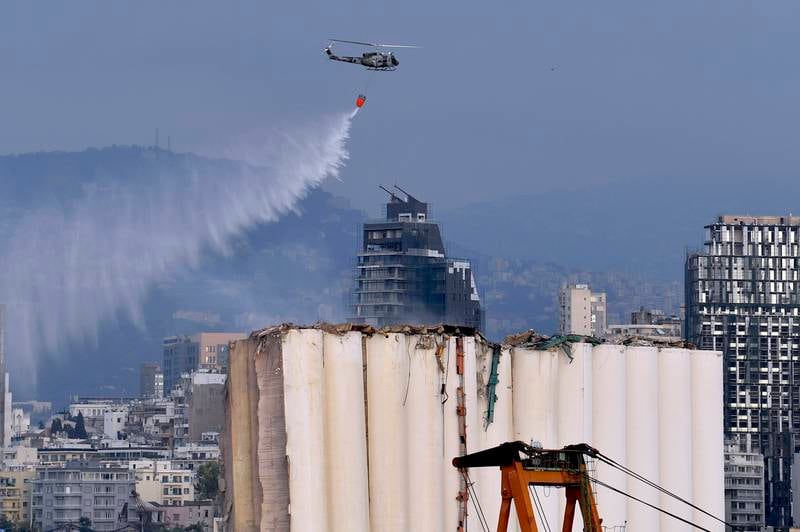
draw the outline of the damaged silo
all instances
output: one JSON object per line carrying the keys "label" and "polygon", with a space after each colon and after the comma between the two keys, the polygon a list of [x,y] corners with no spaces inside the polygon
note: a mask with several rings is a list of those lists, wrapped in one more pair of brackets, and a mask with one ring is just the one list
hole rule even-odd
{"label": "damaged silo", "polygon": [[[451,458],[512,440],[537,441],[547,448],[586,441],[626,466],[716,514],[723,516],[722,371],[720,353],[677,348],[546,341],[532,334],[521,335],[498,347],[476,333],[448,327],[383,329],[346,325],[307,327],[283,326],[257,331],[231,349],[227,396],[228,426],[223,438],[226,510],[229,529],[273,531],[456,531],[463,525],[479,526],[463,477],[451,466]],[[598,486],[598,505],[606,527],[628,523],[628,530],[676,531],[687,525],[663,519],[659,513]],[[597,478],[713,530],[719,530],[708,518],[672,504],[651,488],[598,464]],[[500,506],[500,471],[490,468],[470,471],[477,500],[493,528]],[[564,497],[560,489],[540,493],[550,524],[558,527]]]}

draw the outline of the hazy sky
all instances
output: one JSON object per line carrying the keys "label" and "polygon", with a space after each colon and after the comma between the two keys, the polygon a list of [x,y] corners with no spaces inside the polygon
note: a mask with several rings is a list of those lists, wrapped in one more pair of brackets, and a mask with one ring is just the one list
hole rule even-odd
{"label": "hazy sky", "polygon": [[800,111],[800,3],[792,1],[565,2],[432,2],[424,0],[332,2],[106,1],[32,2],[11,0],[0,3],[0,154],[45,150],[71,150],[113,144],[152,144],[156,126],[172,137],[173,149],[219,154],[238,136],[251,131],[296,122],[348,108],[370,77],[361,67],[325,61],[322,51],[328,37],[419,44],[423,50],[401,50],[399,71],[375,74],[367,91],[368,103],[353,126],[349,167],[330,189],[372,212],[382,197],[374,184],[397,182],[443,209],[479,200],[621,180],[651,180],[656,187],[676,178],[761,177],[794,178],[800,159],[797,146]]}

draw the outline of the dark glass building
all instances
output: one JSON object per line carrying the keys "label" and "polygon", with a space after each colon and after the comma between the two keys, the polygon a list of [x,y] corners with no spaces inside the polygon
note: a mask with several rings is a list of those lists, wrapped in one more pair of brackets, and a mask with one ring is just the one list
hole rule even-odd
{"label": "dark glass building", "polygon": [[726,439],[739,453],[761,453],[764,457],[764,513],[767,526],[786,527],[792,525],[792,463],[794,454],[800,450],[800,217],[764,216],[720,216],[716,222],[706,227],[705,251],[687,254],[685,276],[685,338],[701,348],[722,351],[724,358],[724,403]]}
{"label": "dark glass building", "polygon": [[363,227],[363,244],[359,254],[353,298],[353,321],[380,326],[402,323],[425,324],[444,323],[478,329],[483,329],[483,313],[470,262],[466,260],[447,257],[438,223],[428,220],[428,205],[399,189],[398,194],[388,191],[390,199],[386,206],[386,220],[365,223]]}

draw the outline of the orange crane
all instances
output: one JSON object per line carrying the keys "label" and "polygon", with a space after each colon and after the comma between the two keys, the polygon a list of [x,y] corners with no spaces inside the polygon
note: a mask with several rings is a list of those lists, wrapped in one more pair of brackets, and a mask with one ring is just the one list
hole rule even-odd
{"label": "orange crane", "polygon": [[533,505],[530,497],[529,486],[544,486],[565,487],[566,503],[562,532],[572,531],[576,504],[579,504],[584,524],[584,532],[603,532],[602,521],[599,516],[586,467],[585,456],[598,456],[597,450],[585,444],[567,446],[558,450],[549,450],[532,447],[521,441],[504,443],[496,447],[454,458],[453,465],[462,470],[474,467],[500,467],[502,476],[501,490],[502,502],[498,521],[497,532],[507,532],[513,501],[522,532],[538,532]]}

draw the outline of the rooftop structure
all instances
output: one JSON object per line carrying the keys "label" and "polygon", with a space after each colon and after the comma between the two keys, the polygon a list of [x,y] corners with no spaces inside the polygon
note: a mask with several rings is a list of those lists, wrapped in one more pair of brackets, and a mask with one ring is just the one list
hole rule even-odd
{"label": "rooftop structure", "polygon": [[773,225],[800,226],[800,217],[790,215],[786,216],[774,215],[759,216],[745,215],[720,215],[717,220],[717,224],[732,225]]}
{"label": "rooftop structure", "polygon": [[179,383],[182,374],[195,372],[201,369],[224,372],[227,364],[228,343],[235,340],[245,338],[247,334],[232,332],[202,332],[189,336],[175,336],[164,338],[163,343],[163,378],[164,394],[170,393],[175,385]]}
{"label": "rooftop structure", "polygon": [[220,450],[217,443],[203,442],[198,443],[190,443],[175,447],[173,455],[173,461],[180,469],[196,470],[203,464],[212,461],[218,460],[220,456]]}
{"label": "rooftop structure", "polygon": [[660,342],[680,342],[682,338],[682,320],[677,316],[666,315],[663,311],[653,309],[647,310],[643,308],[631,313],[630,323],[624,324],[614,324],[606,326],[606,337],[610,338],[619,337],[635,337]]}

